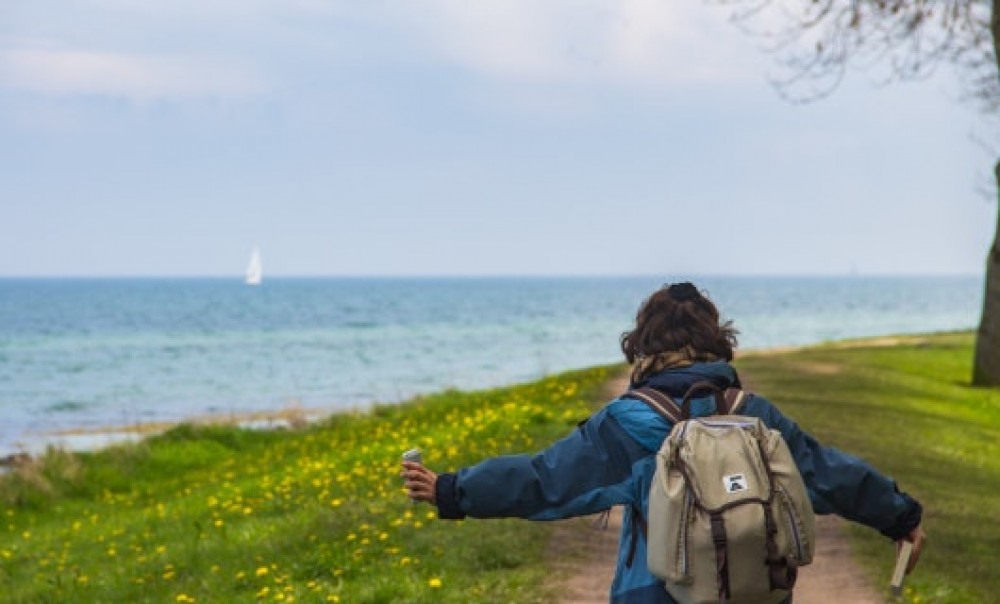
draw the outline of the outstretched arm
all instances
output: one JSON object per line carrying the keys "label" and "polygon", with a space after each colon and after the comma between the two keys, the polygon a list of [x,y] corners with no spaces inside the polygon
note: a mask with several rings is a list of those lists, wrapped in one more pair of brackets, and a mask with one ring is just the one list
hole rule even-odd
{"label": "outstretched arm", "polygon": [[863,460],[831,447],[824,446],[762,397],[755,396],[747,405],[747,411],[760,417],[770,426],[779,430],[788,445],[807,487],[814,510],[819,514],[834,513],[847,519],[864,524],[877,530],[887,537],[900,543],[904,540],[913,542],[914,548],[910,566],[916,565],[925,536],[921,528],[922,505],[911,496],[899,490],[896,483]]}
{"label": "outstretched arm", "polygon": [[534,455],[511,455],[492,458],[454,473],[436,474],[418,465],[404,464],[404,475],[411,498],[436,504],[441,518],[454,519],[470,516],[479,518],[518,517],[539,520],[550,520],[594,513],[631,500],[632,463],[650,453],[626,432],[605,407],[571,433],[548,448]]}

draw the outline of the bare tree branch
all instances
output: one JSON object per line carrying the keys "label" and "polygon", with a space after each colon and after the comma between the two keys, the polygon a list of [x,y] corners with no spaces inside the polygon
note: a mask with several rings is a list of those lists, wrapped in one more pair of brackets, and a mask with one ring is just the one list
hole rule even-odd
{"label": "bare tree branch", "polygon": [[969,99],[973,99],[984,112],[1000,111],[1000,80],[997,76],[996,49],[991,31],[991,2],[987,0],[711,0],[715,4],[728,8],[734,23],[744,32],[759,39],[766,50],[777,55],[781,73],[772,78],[772,84],[782,97],[793,102],[806,102],[825,97],[838,87],[849,68],[877,72],[877,80],[886,83],[904,80],[920,80],[931,76],[942,63],[956,66]]}

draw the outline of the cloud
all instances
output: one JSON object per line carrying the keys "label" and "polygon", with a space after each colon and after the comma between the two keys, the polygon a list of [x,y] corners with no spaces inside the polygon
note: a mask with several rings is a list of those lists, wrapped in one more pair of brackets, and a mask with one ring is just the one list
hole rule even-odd
{"label": "cloud", "polygon": [[680,84],[721,84],[748,80],[747,72],[759,74],[760,70],[747,70],[747,53],[733,52],[733,46],[746,45],[738,31],[725,23],[725,14],[709,6],[656,0],[593,0],[585,3],[578,0],[479,0],[473,3],[451,0],[426,0],[388,17],[400,20],[401,26],[419,33],[423,43],[449,61],[492,77],[516,80],[541,80],[573,83],[620,84],[659,87]]}
{"label": "cloud", "polygon": [[46,50],[11,50],[0,52],[0,86],[12,89],[53,96],[67,96],[88,95],[129,99],[138,102],[200,98],[246,98],[265,93],[263,81],[254,71],[238,63],[205,57],[182,55],[151,55],[82,51]]}

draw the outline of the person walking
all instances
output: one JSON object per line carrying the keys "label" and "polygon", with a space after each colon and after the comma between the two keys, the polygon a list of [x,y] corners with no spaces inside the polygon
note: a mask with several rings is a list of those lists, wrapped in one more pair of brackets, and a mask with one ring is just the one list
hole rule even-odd
{"label": "person walking", "polygon": [[[403,462],[402,474],[409,498],[435,505],[440,519],[487,518],[520,518],[543,521],[595,514],[620,505],[624,510],[616,571],[609,595],[611,604],[675,604],[664,583],[647,568],[645,537],[642,530],[648,511],[648,500],[658,450],[674,424],[647,404],[626,394],[609,402],[568,435],[537,454],[499,456],[453,472],[438,474],[417,462]],[[721,390],[740,387],[739,376],[731,364],[738,335],[731,321],[723,321],[714,303],[692,283],[684,282],[664,286],[645,299],[638,311],[634,328],[621,335],[621,348],[631,368],[630,389],[653,388],[679,401],[693,385],[708,382]],[[913,571],[926,538],[921,526],[922,506],[916,499],[898,489],[896,483],[863,460],[819,443],[764,397],[754,392],[747,397],[739,414],[757,418],[783,436],[805,484],[811,505],[816,514],[834,514],[872,528],[901,546],[904,541],[912,543],[913,550],[907,572]],[[692,416],[709,416],[716,411],[713,397],[692,400]]]}

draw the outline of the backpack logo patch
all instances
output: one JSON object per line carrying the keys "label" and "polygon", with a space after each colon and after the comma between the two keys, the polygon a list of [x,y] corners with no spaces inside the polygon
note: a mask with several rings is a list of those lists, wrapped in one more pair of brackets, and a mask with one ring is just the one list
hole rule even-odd
{"label": "backpack logo patch", "polygon": [[723,479],[725,491],[730,494],[748,490],[748,483],[744,474],[733,474],[731,475],[725,475]]}

